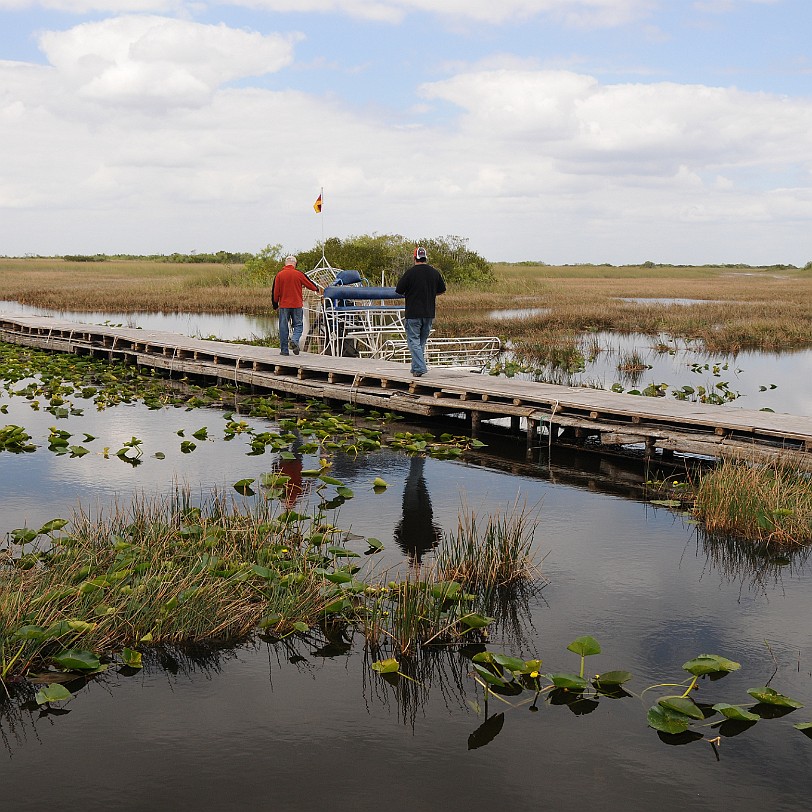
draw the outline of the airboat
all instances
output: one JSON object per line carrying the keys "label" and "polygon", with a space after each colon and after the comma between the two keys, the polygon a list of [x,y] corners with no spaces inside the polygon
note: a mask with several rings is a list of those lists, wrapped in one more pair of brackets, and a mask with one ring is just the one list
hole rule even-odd
{"label": "airboat", "polygon": [[[323,254],[314,269],[305,275],[325,290],[322,298],[305,289],[303,350],[317,354],[377,359],[409,364],[410,356],[405,336],[405,301],[394,287],[372,285],[359,271],[334,268]],[[426,344],[426,360],[429,366],[483,371],[501,351],[501,340],[495,336],[465,337],[436,337],[432,335]]]}

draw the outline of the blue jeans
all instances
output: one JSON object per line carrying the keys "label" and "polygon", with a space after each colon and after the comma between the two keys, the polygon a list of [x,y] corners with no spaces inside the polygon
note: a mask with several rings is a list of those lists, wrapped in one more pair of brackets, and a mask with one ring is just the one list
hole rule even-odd
{"label": "blue jeans", "polygon": [[[303,331],[303,308],[283,308],[278,308],[280,349],[283,354],[289,354],[289,338],[298,344],[301,339]],[[293,328],[291,337],[290,330],[291,323]]]}
{"label": "blue jeans", "polygon": [[407,345],[411,355],[411,372],[421,374],[427,371],[425,356],[425,348],[433,322],[433,318],[406,318],[405,323]]}

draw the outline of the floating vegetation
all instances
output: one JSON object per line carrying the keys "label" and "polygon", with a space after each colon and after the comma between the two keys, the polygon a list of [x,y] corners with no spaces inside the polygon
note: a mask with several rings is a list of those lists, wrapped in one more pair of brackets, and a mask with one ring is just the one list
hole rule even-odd
{"label": "floating vegetation", "polygon": [[[250,509],[216,492],[205,506],[192,505],[188,489],[178,489],[170,499],[136,498],[126,509],[118,506],[95,517],[80,509],[71,522],[56,518],[37,529],[19,528],[9,533],[10,551],[0,569],[0,635],[3,681],[44,669],[96,674],[116,660],[131,665],[143,647],[217,641],[239,642],[258,629],[277,637],[306,632],[322,621],[349,623],[362,630],[368,642],[377,646],[380,638],[396,643],[398,653],[407,655],[428,644],[477,640],[494,619],[476,611],[477,596],[460,583],[441,579],[432,569],[420,577],[385,583],[360,576],[359,553],[345,546],[346,533],[325,518],[338,497],[352,499],[352,491],[324,472],[316,480],[315,490],[322,500],[312,516],[279,505],[286,477],[271,474],[260,483],[271,498],[254,500]],[[523,534],[528,521],[525,512],[496,522],[507,538]],[[365,540],[370,553],[383,547],[378,538]],[[235,488],[245,494],[255,480],[235,482]],[[526,547],[530,540],[503,546],[507,551]],[[324,492],[335,487],[336,498]]]}
{"label": "floating vegetation", "polygon": [[[739,663],[715,654],[701,654],[681,665],[690,677],[682,682],[652,684],[636,695],[631,688],[632,674],[624,670],[603,671],[588,677],[585,673],[585,658],[601,654],[601,646],[594,637],[588,635],[577,638],[566,648],[580,657],[579,672],[543,673],[541,658],[527,659],[484,649],[472,656],[470,675],[483,690],[483,703],[480,709],[486,719],[469,739],[469,750],[488,744],[501,730],[504,724],[504,714],[489,715],[489,703],[494,700],[513,709],[525,707],[536,712],[541,698],[551,705],[564,705],[576,716],[586,715],[597,709],[602,701],[636,697],[643,703],[648,692],[657,691],[661,693],[654,704],[649,706],[646,715],[647,724],[656,731],[661,740],[668,744],[685,744],[695,741],[707,741],[717,754],[722,737],[737,736],[762,719],[778,719],[804,705],[768,686],[746,689],[749,704],[722,701],[702,702],[695,698],[702,679],[715,684],[726,675],[740,669]],[[801,723],[793,726],[808,736],[812,723]],[[681,693],[673,693],[673,688],[684,689]]]}

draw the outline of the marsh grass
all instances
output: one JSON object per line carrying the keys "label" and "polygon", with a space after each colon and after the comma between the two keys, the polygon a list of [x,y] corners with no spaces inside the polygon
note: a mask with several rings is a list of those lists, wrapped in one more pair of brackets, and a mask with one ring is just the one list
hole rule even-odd
{"label": "marsh grass", "polygon": [[[733,353],[743,349],[777,350],[812,346],[812,272],[791,268],[772,268],[601,266],[554,266],[519,264],[495,264],[496,282],[478,287],[452,285],[438,303],[437,335],[500,335],[522,353],[533,353],[540,359],[565,336],[565,343],[582,335],[602,331],[641,333],[655,337],[665,332],[673,337],[700,342],[707,351]],[[96,263],[66,262],[58,258],[0,259],[0,285],[4,298],[35,306],[79,311],[232,313],[271,314],[270,292],[258,287],[241,265],[151,262],[139,260],[112,260]],[[541,308],[543,312],[510,320],[493,320],[489,314],[498,309],[520,310]],[[644,303],[622,299],[676,299],[689,299],[691,304]]]}
{"label": "marsh grass", "polygon": [[776,545],[796,545],[812,541],[812,485],[809,476],[781,464],[748,464],[723,461],[716,469],[704,475],[697,486],[694,511],[708,533],[733,535]]}
{"label": "marsh grass", "polygon": [[278,640],[295,633],[306,633],[317,625],[350,623],[360,628],[371,649],[385,649],[411,658],[428,644],[458,645],[481,638],[495,618],[481,616],[480,609],[497,604],[489,598],[496,589],[535,577],[530,555],[533,526],[528,511],[517,506],[482,523],[472,512],[460,520],[460,530],[439,563],[399,581],[376,585],[363,581],[351,552],[340,546],[342,531],[325,521],[321,510],[309,516],[280,508],[275,501],[257,499],[250,507],[216,491],[203,503],[193,501],[188,488],[178,487],[172,495],[150,498],[136,495],[127,506],[115,504],[94,514],[80,506],[71,521],[53,520],[31,538],[13,545],[0,566],[0,683],[48,666],[67,650],[78,649],[112,661],[124,649],[242,642],[261,629]]}
{"label": "marsh grass", "polygon": [[[503,622],[513,634],[521,626],[520,607],[527,608],[527,587],[540,582],[540,572],[531,553],[537,522],[530,510],[516,501],[508,510],[480,519],[474,511],[466,507],[460,514],[455,535],[446,535],[436,551],[434,561],[417,572],[410,572],[406,579],[379,587],[360,621],[367,643],[373,651],[390,651],[399,656],[417,656],[421,648],[430,645],[460,645],[487,636],[487,626]],[[489,617],[497,610],[497,617]]]}
{"label": "marsh grass", "polygon": [[[708,352],[736,352],[743,349],[783,349],[812,346],[812,272],[795,269],[752,268],[745,271],[720,267],[622,267],[570,266],[566,267],[498,264],[495,268],[497,281],[489,290],[453,291],[442,300],[436,328],[446,334],[479,334],[497,331],[520,351],[543,359],[545,349],[568,335],[574,343],[579,335],[605,331],[641,333],[655,337],[665,333],[677,338],[700,342]],[[494,321],[487,315],[496,309],[545,308],[541,313],[516,319]],[[622,301],[628,299],[688,299],[691,303],[683,305]]]}
{"label": "marsh grass", "polygon": [[298,622],[313,624],[324,611],[329,585],[317,568],[330,562],[308,543],[307,521],[274,515],[269,503],[262,503],[256,511],[246,514],[231,500],[216,494],[204,508],[191,507],[187,493],[180,492],[171,499],[135,499],[127,509],[116,507],[94,518],[80,509],[74,518],[71,534],[55,536],[16,557],[0,571],[0,634],[6,659],[14,648],[24,651],[12,670],[22,673],[38,663],[47,662],[50,653],[76,646],[98,652],[118,651],[144,643],[169,644],[222,640],[239,641],[260,624],[284,634]]}
{"label": "marsh grass", "polygon": [[436,566],[442,580],[459,581],[468,590],[487,595],[498,588],[533,579],[539,575],[531,550],[538,521],[527,507],[517,501],[505,511],[481,517],[471,508],[461,511],[456,532],[446,536],[436,552]]}

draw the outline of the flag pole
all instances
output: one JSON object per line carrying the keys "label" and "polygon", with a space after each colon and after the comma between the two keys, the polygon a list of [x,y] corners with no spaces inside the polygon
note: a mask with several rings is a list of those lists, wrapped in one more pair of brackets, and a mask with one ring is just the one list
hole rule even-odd
{"label": "flag pole", "polygon": [[322,253],[322,259],[326,261],[325,252],[324,223],[323,212],[323,186],[320,190],[319,200],[320,204],[319,211],[321,223],[321,231]]}

